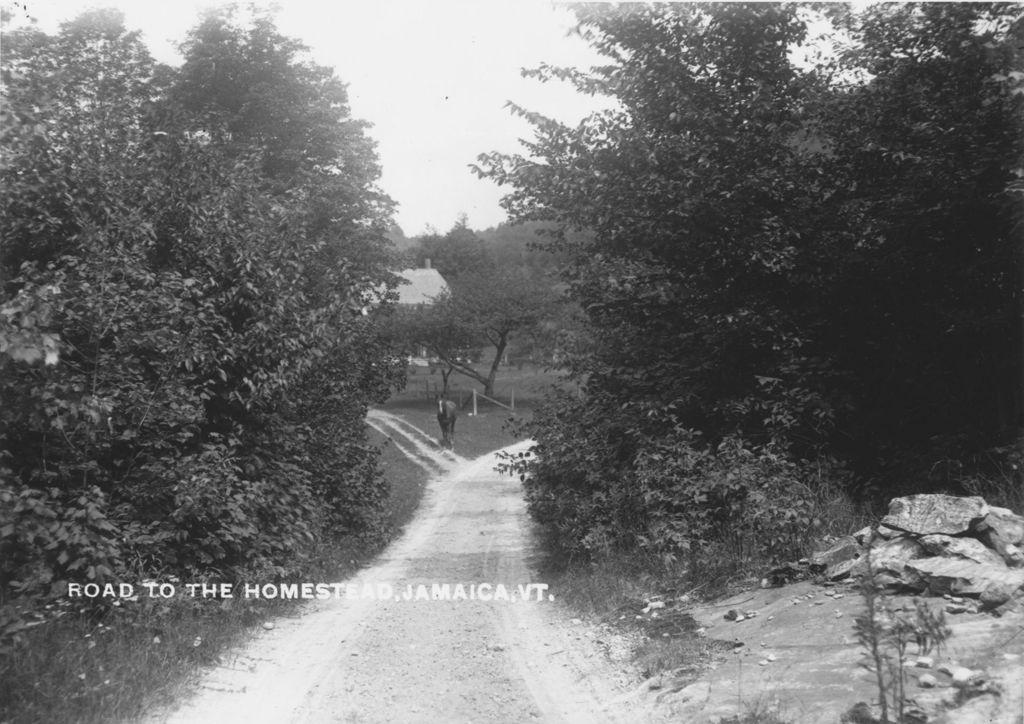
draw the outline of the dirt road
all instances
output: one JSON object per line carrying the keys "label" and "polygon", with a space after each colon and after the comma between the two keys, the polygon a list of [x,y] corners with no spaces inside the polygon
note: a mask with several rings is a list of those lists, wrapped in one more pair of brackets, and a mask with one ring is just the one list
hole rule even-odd
{"label": "dirt road", "polygon": [[[300,617],[280,620],[205,676],[196,696],[156,720],[174,722],[483,722],[541,721],[568,722],[637,721],[635,710],[624,717],[608,706],[630,683],[602,652],[601,634],[583,624],[574,624],[532,571],[529,529],[518,481],[495,473],[493,454],[471,461],[437,448],[432,438],[399,417],[373,410],[367,423],[391,437],[402,451],[433,474],[420,510],[406,531],[375,563],[352,580],[354,596],[311,602]],[[449,601],[432,599],[434,583],[443,597],[446,583]]]}

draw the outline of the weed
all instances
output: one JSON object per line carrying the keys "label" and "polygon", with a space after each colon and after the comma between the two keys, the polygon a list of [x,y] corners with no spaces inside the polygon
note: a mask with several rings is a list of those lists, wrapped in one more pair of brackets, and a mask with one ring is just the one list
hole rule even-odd
{"label": "weed", "polygon": [[[907,719],[906,702],[907,658],[909,646],[914,643],[919,655],[935,650],[938,654],[951,632],[945,622],[944,612],[940,609],[936,611],[920,599],[914,599],[914,611],[908,612],[885,595],[876,581],[869,551],[866,561],[867,571],[861,581],[861,591],[865,605],[865,612],[854,620],[857,638],[865,653],[864,666],[875,675],[881,713],[880,724],[903,724]],[[855,716],[851,722],[859,721]]]}
{"label": "weed", "polygon": [[782,718],[774,709],[760,706],[753,706],[741,715],[738,714],[726,719],[721,720],[720,724],[787,724],[786,720]]}
{"label": "weed", "polygon": [[964,478],[959,482],[969,494],[982,497],[991,505],[1007,508],[1014,511],[1024,511],[1024,479],[1021,475],[1020,468],[1016,462],[1005,466],[998,467],[993,471],[987,474],[975,473]]}

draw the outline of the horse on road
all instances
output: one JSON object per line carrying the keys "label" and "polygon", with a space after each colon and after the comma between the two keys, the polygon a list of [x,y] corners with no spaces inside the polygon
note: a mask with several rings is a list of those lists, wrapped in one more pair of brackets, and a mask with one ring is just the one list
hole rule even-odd
{"label": "horse on road", "polygon": [[437,417],[442,433],[441,447],[446,449],[453,450],[454,446],[454,428],[457,415],[457,404],[446,399],[439,394],[437,397]]}

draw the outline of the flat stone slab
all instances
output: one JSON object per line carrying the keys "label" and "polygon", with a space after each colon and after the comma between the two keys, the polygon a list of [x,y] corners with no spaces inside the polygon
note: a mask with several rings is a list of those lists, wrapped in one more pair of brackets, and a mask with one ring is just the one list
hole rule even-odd
{"label": "flat stone slab", "polygon": [[1004,565],[981,564],[968,559],[952,557],[932,557],[907,561],[906,566],[907,570],[921,577],[928,591],[934,595],[951,594],[979,595],[990,588],[997,587],[1015,590],[1024,585],[1024,569],[1011,569]]}
{"label": "flat stone slab", "polygon": [[[927,552],[919,541],[908,537],[902,537],[889,540],[882,540],[870,547],[870,566],[875,573],[890,572],[899,577],[903,572],[907,562],[914,559],[927,557]],[[852,576],[861,576],[867,574],[869,560],[867,554],[858,560],[850,572]]]}
{"label": "flat stone slab", "polygon": [[844,536],[828,549],[824,551],[817,552],[810,557],[810,564],[812,568],[831,568],[841,563],[858,558],[861,553],[861,547],[855,536]]}
{"label": "flat stone slab", "polygon": [[981,530],[995,530],[1008,544],[1019,545],[1024,545],[1024,518],[1005,508],[990,506],[988,512],[976,529]]}
{"label": "flat stone slab", "polygon": [[923,494],[893,499],[890,503],[888,515],[880,522],[886,526],[920,535],[937,534],[955,535],[966,532],[982,521],[989,512],[989,508],[983,498],[977,496],[965,497],[942,495]]}
{"label": "flat stone slab", "polygon": [[983,564],[997,566],[1005,565],[1003,558],[995,551],[987,547],[981,542],[973,538],[962,538],[939,534],[931,534],[920,537],[920,542],[924,549],[933,556],[956,557],[965,558]]}
{"label": "flat stone slab", "polygon": [[1017,515],[1008,509],[996,507],[990,507],[988,514],[976,526],[977,535],[986,545],[997,551],[1004,560],[1011,566],[1024,567],[1024,517]]}

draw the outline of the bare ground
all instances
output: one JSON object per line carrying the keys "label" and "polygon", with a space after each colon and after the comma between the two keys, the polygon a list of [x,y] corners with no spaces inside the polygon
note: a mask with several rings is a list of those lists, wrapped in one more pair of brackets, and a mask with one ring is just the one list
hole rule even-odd
{"label": "bare ground", "polygon": [[[401,600],[356,597],[310,602],[293,618],[280,620],[203,675],[194,694],[173,710],[155,713],[151,722],[469,722],[542,721],[563,722],[640,721],[648,717],[634,696],[623,712],[623,693],[637,684],[626,671],[629,647],[610,632],[573,621],[557,601]],[[367,423],[391,437],[403,452],[433,474],[419,512],[402,537],[351,582],[361,594],[366,586],[390,585],[399,597],[411,586],[439,584],[502,584],[516,598],[521,584],[539,583],[531,565],[534,548],[518,481],[495,473],[493,454],[472,461],[439,449],[427,434],[395,415],[373,410]],[[526,447],[527,441],[506,450]]]}
{"label": "bare ground", "polygon": [[[694,682],[690,673],[666,672],[641,683],[630,665],[632,643],[608,629],[582,623],[556,601],[406,600],[361,598],[319,601],[297,608],[296,616],[280,620],[203,675],[194,692],[174,709],[154,713],[149,722],[588,722],[714,722],[767,710],[792,723],[834,722],[856,701],[873,701],[877,695],[871,675],[860,666],[863,657],[851,624],[864,605],[855,592],[840,586],[828,591],[809,582],[781,588],[751,591],[689,609],[711,638],[734,643],[734,648]],[[518,481],[496,474],[494,454],[471,460],[438,448],[436,442],[409,422],[383,411],[373,411],[367,421],[433,476],[418,514],[402,536],[374,564],[350,581],[360,593],[365,585],[389,584],[400,597],[410,585],[502,583],[514,594],[519,584],[541,583],[535,573],[536,552]],[[999,693],[959,701],[953,688],[922,690],[911,683],[910,696],[937,715],[933,720],[950,724],[1022,724],[1024,712],[1024,612],[993,619],[989,614],[966,614],[952,619],[953,635],[945,658],[984,672]],[[740,623],[724,620],[723,613],[732,608],[759,614]],[[505,449],[516,452],[529,442]]]}
{"label": "bare ground", "polygon": [[[666,676],[666,692],[653,694],[661,711],[679,721],[705,724],[766,711],[791,724],[835,724],[855,702],[875,703],[879,695],[874,675],[863,667],[865,656],[854,631],[854,619],[863,613],[865,603],[854,586],[823,587],[811,582],[802,582],[780,588],[757,589],[692,608],[689,612],[704,626],[708,637],[735,644],[732,653],[723,657],[697,680],[680,688],[672,686],[671,676]],[[964,613],[946,617],[952,634],[935,663],[967,666],[992,684],[988,693],[961,691],[945,684],[935,688],[919,688],[918,677],[931,670],[910,668],[908,682],[909,706],[922,708],[935,724],[1024,724],[1024,613],[1017,611],[997,617],[987,613]],[[726,620],[729,609],[758,614],[741,621]],[[913,611],[913,598],[894,595],[892,602]],[[941,598],[925,600],[933,607],[942,608],[946,602]],[[909,660],[917,660],[912,645]]]}

